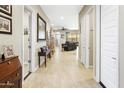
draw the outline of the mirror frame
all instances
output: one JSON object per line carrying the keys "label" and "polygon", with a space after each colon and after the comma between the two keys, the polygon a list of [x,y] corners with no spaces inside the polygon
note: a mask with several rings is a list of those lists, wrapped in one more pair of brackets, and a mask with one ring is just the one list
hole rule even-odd
{"label": "mirror frame", "polygon": [[[42,40],[46,40],[46,22],[39,14],[38,12],[37,15],[37,42]],[[40,19],[45,25],[45,38],[39,38],[39,24],[40,20],[39,22]]]}

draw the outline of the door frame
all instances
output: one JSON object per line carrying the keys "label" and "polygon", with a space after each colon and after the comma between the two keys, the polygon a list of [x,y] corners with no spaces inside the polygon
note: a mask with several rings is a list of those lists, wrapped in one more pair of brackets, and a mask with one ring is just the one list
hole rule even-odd
{"label": "door frame", "polygon": [[[24,10],[26,9],[31,12],[31,22],[32,20],[31,25],[31,33],[30,31],[31,35],[31,57],[30,70],[29,68],[30,72],[34,72],[35,64],[35,43],[34,45],[35,39],[34,40],[35,36],[34,38],[35,34],[34,36],[35,29],[35,25],[32,24],[35,23],[35,11],[31,8],[32,7],[28,5],[24,5],[23,8],[23,21],[24,19]],[[22,48],[23,54],[23,59],[22,57],[23,61],[23,80],[25,76],[24,75],[24,34],[22,33],[22,40],[23,50]],[[24,25],[23,26],[23,31],[22,32],[24,32]],[[24,22],[22,23],[24,24]]]}
{"label": "door frame", "polygon": [[[81,17],[81,21],[80,24],[81,24],[81,27],[80,30],[81,30],[81,35],[80,35],[80,43],[81,43],[82,48],[80,48],[81,49],[81,58],[80,57],[81,61],[80,62],[85,66],[86,63],[86,59],[84,59],[84,55],[85,55],[86,58],[86,49],[85,49],[85,54],[84,54],[84,52],[83,52],[84,50],[83,49],[84,49],[84,46],[86,46],[86,37],[85,37],[85,45],[83,44],[84,41],[83,40],[84,40],[84,34],[85,34],[85,36],[86,36],[86,31],[85,32],[86,24],[85,23],[86,21],[85,20],[86,20],[85,15],[84,15]],[[86,47],[85,48],[86,48]]]}
{"label": "door frame", "polygon": [[[93,62],[93,66],[90,66],[89,61],[89,38],[90,30],[89,26],[90,21],[89,18],[89,14],[95,10],[95,7],[93,6],[91,6],[85,14],[86,18],[85,16],[86,20],[87,21],[88,19],[88,22],[85,23],[89,25],[87,25],[86,24],[86,28],[87,26],[86,31],[87,29],[86,33],[86,62],[85,67],[88,68],[94,68],[95,64],[94,66],[94,59]],[[93,26],[93,30],[94,28],[93,35],[93,40],[94,38],[93,43],[94,46],[94,41],[95,39],[96,40],[94,36],[95,30],[94,23]],[[94,47],[93,47],[93,51],[94,51]],[[95,13],[92,14],[95,15]],[[94,55],[94,54],[93,52],[93,57]],[[94,71],[94,70],[93,69],[93,71]]]}
{"label": "door frame", "polygon": [[95,6],[96,10],[96,17],[95,15],[96,19],[95,18],[96,22],[96,72],[95,70],[96,74],[94,78],[96,81],[96,82],[100,82],[100,77],[101,71],[100,67],[101,69],[100,65],[101,61],[100,63],[101,57],[101,6],[99,5],[97,5]]}
{"label": "door frame", "polygon": [[[98,57],[100,56],[96,56],[99,54],[96,55],[96,54],[98,50],[96,48],[97,44],[99,44],[97,40],[97,36],[100,36],[95,34],[98,33],[95,31],[99,31],[99,28],[97,28],[97,24],[96,21],[99,21],[99,16],[97,19],[98,14],[97,16],[97,12],[99,15],[100,13],[99,14],[97,10],[96,12],[97,8],[95,5],[89,5],[91,6],[86,6],[81,10],[80,14],[79,18],[80,16],[79,20],[80,18],[79,24],[81,32],[82,30],[81,29],[82,24],[81,23],[83,22],[81,22],[83,18],[84,17],[89,13],[92,11],[94,12],[94,21],[93,19],[94,23],[93,27],[94,25],[93,29],[94,27],[93,37],[94,41],[93,41],[94,45],[93,46],[93,51],[95,48],[95,52],[93,52],[93,57],[94,55],[93,60],[93,76],[94,80],[98,81],[98,82],[100,81],[96,79],[98,78],[99,80],[99,62],[98,64],[99,60],[98,62],[97,57]],[[87,63],[87,67],[86,64],[83,65],[87,68],[92,68],[89,66],[89,62],[85,62]],[[82,52],[82,48],[81,50],[82,44],[82,37],[81,38],[80,36],[80,40],[81,48],[80,46],[81,52]],[[82,58],[81,56],[80,58],[80,62],[82,63]],[[82,32],[81,33],[81,37],[82,36]],[[82,57],[82,54],[83,53],[79,53],[81,54]],[[88,39],[89,40],[89,37],[88,35]],[[88,60],[89,59],[85,60],[88,61]],[[90,42],[88,41],[88,43]],[[94,42],[95,41],[95,44]]]}

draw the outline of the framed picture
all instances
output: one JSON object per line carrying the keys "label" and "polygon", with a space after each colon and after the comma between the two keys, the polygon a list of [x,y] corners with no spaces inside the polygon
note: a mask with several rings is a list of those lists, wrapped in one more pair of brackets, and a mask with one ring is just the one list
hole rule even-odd
{"label": "framed picture", "polygon": [[0,33],[7,34],[12,34],[12,22],[11,18],[10,18],[0,15]]}
{"label": "framed picture", "polygon": [[5,57],[5,58],[9,58],[15,56],[14,53],[13,49],[13,45],[4,45],[3,48],[3,53]]}
{"label": "framed picture", "polygon": [[44,19],[42,18],[41,17],[38,13],[37,16],[37,41],[44,40],[46,40],[46,23]]}
{"label": "framed picture", "polygon": [[12,16],[12,5],[0,5],[0,12],[1,12],[10,16]]}

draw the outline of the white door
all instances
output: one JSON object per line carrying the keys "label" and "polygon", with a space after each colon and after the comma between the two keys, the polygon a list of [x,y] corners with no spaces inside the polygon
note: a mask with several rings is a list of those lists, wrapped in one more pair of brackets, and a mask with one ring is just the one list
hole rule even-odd
{"label": "white door", "polygon": [[27,76],[31,71],[31,37],[32,39],[31,34],[31,32],[32,28],[31,30],[32,24],[31,26],[32,22],[32,13],[26,8],[24,8],[24,24],[23,22],[24,26],[24,39],[23,37],[24,41],[24,62],[23,66],[24,72],[24,77],[28,77]]}
{"label": "white door", "polygon": [[106,87],[111,88],[118,87],[118,6],[101,6],[101,81]]}
{"label": "white door", "polygon": [[94,53],[93,46],[94,41],[93,38],[94,40],[93,33],[94,35],[94,31],[93,28],[94,30],[93,26],[94,22],[93,24],[93,9],[89,14],[89,66],[92,67],[93,65],[93,51]]}
{"label": "white door", "polygon": [[85,46],[86,48],[86,62],[85,67],[88,68],[89,68],[89,33],[90,29],[89,20],[89,14],[86,15],[86,19],[85,22],[86,20],[85,24],[87,24],[85,26],[86,30],[85,28],[86,34],[86,42],[85,40],[86,44]]}
{"label": "white door", "polygon": [[82,47],[81,52],[81,59],[84,65],[86,64],[86,32],[85,27],[86,29],[85,23],[86,25],[85,21],[86,23],[85,19],[85,15],[83,18],[82,16],[81,25],[81,33],[82,31],[81,36],[81,43]]}

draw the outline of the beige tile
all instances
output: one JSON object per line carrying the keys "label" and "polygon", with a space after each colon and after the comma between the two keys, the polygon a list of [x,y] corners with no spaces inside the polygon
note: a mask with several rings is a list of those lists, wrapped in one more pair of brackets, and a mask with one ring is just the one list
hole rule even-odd
{"label": "beige tile", "polygon": [[47,64],[47,68],[44,67],[44,65],[35,72],[30,75],[23,83],[23,87],[26,88],[30,87],[31,88],[91,88],[89,87],[94,88],[99,87],[97,83],[93,80],[92,69],[85,69],[83,65],[79,63],[78,64],[77,57],[77,51],[61,52],[59,48],[56,48],[56,51],[54,55],[53,55],[51,60],[48,60]]}

